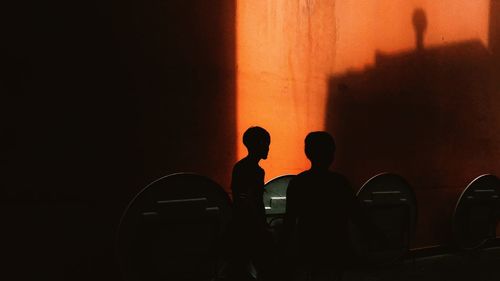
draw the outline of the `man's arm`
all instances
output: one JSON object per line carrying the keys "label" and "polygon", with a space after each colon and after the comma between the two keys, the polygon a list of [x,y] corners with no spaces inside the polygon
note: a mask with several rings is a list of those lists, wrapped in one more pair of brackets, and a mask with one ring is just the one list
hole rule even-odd
{"label": "man's arm", "polygon": [[262,169],[260,169],[259,178],[259,187],[258,185],[259,190],[257,190],[258,194],[257,199],[259,201],[255,202],[258,204],[256,206],[257,208],[256,213],[257,211],[257,216],[260,217],[261,221],[264,225],[266,228],[267,226],[266,213],[264,204],[263,199],[264,187],[265,171]]}
{"label": "man's arm", "polygon": [[246,216],[257,217],[262,216],[265,220],[265,212],[262,200],[258,198],[259,190],[263,188],[264,175],[253,171],[239,167],[235,167],[232,176],[232,187],[234,207],[242,214]]}
{"label": "man's arm", "polygon": [[238,167],[235,166],[233,169],[231,182],[231,186],[233,201],[233,206],[241,210],[242,208],[244,209],[248,203],[248,196],[247,191],[248,193],[248,188],[244,185],[246,185],[244,178],[243,180],[243,175]]}

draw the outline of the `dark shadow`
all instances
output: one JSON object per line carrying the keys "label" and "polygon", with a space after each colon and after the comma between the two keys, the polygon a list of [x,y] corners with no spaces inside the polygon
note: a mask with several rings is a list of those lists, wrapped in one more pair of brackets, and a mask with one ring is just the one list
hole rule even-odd
{"label": "dark shadow", "polygon": [[184,171],[192,171],[209,176],[227,188],[229,184],[231,165],[235,162],[236,152],[236,73],[235,69],[236,59],[235,0],[228,0],[216,5],[210,4],[203,1],[160,1],[147,4],[134,1],[118,7],[116,26],[123,66],[127,69],[129,82],[133,90],[141,117],[140,138],[144,160],[144,169],[147,178],[153,179],[171,172]]}
{"label": "dark shadow", "polygon": [[500,9],[500,1],[496,0],[491,0],[489,10],[489,34],[488,38],[489,40],[488,45],[494,59],[494,61],[497,71],[500,67]]}
{"label": "dark shadow", "polygon": [[[357,242],[361,248],[365,258],[366,264],[378,266],[382,266],[393,265],[399,261],[403,260],[409,250],[410,242],[414,236],[417,211],[417,204],[414,192],[406,180],[398,175],[387,173],[381,173],[369,179],[361,188],[357,194],[357,198],[364,209],[371,229],[377,230],[378,236],[384,237],[384,239],[377,238],[377,235],[370,234],[364,236],[366,241]],[[356,235],[356,229],[352,232]]]}
{"label": "dark shadow", "polygon": [[230,280],[250,280],[252,277],[248,269],[250,264],[254,265],[257,275],[258,280],[273,280],[270,276],[270,271],[273,267],[273,253],[272,238],[271,234],[267,229],[265,209],[263,198],[265,171],[259,166],[259,162],[267,158],[271,139],[269,133],[264,129],[260,127],[251,127],[245,131],[243,138],[243,142],[248,151],[248,155],[236,163],[232,171],[231,185],[231,189],[233,197],[233,217],[231,225],[231,229],[230,238],[228,242],[232,246],[230,251],[228,276]]}
{"label": "dark shadow", "polygon": [[416,51],[422,51],[424,48],[424,38],[425,32],[427,28],[427,19],[425,13],[425,11],[419,8],[414,10],[413,14],[412,21],[414,27],[416,39]]}
{"label": "dark shadow", "polygon": [[117,251],[117,259],[119,263],[123,280],[213,280],[218,274],[227,241],[224,237],[231,216],[230,203],[229,197],[219,185],[206,177],[194,174],[178,173],[160,178],[147,186],[132,200],[122,216],[116,243]]}
{"label": "dark shadow", "polygon": [[497,225],[500,220],[499,212],[500,200],[500,182],[499,178],[493,175],[486,174],[474,179],[463,191],[456,205],[453,216],[453,236],[455,244],[462,250],[477,250],[496,238],[495,230]]}
{"label": "dark shadow", "polygon": [[360,214],[361,209],[357,202],[354,192],[346,178],[340,174],[329,170],[334,158],[335,150],[335,143],[332,137],[326,132],[312,132],[307,135],[305,142],[305,150],[307,157],[311,162],[311,168],[295,176],[289,183],[286,194],[286,213],[284,219],[284,239],[292,250],[286,265],[288,274],[299,275],[303,272],[313,280],[340,280],[344,271],[349,263],[353,262],[353,253],[349,230],[349,223],[353,221],[361,223]]}
{"label": "dark shadow", "polygon": [[[482,173],[499,170],[500,142],[500,126],[497,109],[500,102],[497,95],[500,88],[492,69],[499,66],[493,63],[494,54],[478,40],[465,41],[438,46],[424,47],[425,30],[432,27],[432,22],[427,22],[424,10],[416,10],[408,23],[414,25],[416,40],[415,50],[391,54],[377,52],[374,65],[362,71],[349,72],[332,77],[329,82],[329,99],[327,105],[326,128],[337,137],[339,149],[337,167],[358,186],[372,176],[380,172],[395,172],[406,178],[415,190],[418,202],[422,203],[418,217],[416,240],[414,246],[432,245],[450,242],[450,225],[453,208],[463,186],[473,178]],[[494,42],[499,38],[496,34],[490,41]],[[496,22],[497,12],[491,22]]]}
{"label": "dark shadow", "polygon": [[87,280],[92,276],[100,280],[118,280],[113,255],[113,242],[120,215],[128,202],[147,182],[172,172],[189,171],[207,175],[227,188],[231,168],[236,156],[235,40],[235,0],[220,1],[215,5],[206,1],[105,1],[78,3],[55,1],[25,3],[9,2],[1,5],[3,43],[1,47],[0,86],[2,93],[2,112],[8,135],[7,169],[0,191],[2,213],[9,217],[2,231],[8,245],[2,251],[7,260],[0,278],[15,273],[18,279]]}

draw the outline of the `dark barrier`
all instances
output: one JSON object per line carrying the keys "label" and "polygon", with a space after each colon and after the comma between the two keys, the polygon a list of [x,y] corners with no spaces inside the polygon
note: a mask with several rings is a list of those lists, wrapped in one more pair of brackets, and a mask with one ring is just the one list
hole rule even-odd
{"label": "dark barrier", "polygon": [[121,220],[117,241],[117,252],[121,270],[125,280],[208,280],[213,278],[217,275],[218,267],[221,263],[223,252],[223,241],[222,236],[228,225],[230,218],[230,202],[228,196],[218,184],[207,178],[196,174],[180,173],[163,177],[152,183],[142,190],[131,202],[125,211]]}
{"label": "dark barrier", "polygon": [[456,205],[453,217],[453,223],[452,228],[455,242],[459,248],[466,250],[472,250],[477,249],[484,245],[487,241],[496,237],[496,226],[499,220],[500,200],[500,179],[494,175],[486,174],[475,178],[463,191]]}

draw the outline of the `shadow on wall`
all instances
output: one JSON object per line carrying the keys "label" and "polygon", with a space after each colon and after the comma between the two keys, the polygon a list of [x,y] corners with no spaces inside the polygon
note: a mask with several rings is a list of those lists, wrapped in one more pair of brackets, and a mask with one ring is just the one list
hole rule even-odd
{"label": "shadow on wall", "polygon": [[20,279],[85,280],[91,276],[110,281],[116,277],[113,248],[117,225],[125,206],[136,193],[155,178],[177,171],[194,171],[208,176],[223,184],[228,182],[236,152],[235,141],[235,0],[220,1],[215,5],[206,1],[132,1],[68,2],[53,1],[26,3],[4,2],[0,11],[5,33],[1,48],[0,87],[2,94],[2,124],[6,124],[6,169],[0,189],[4,241],[9,241],[2,250],[6,260],[4,276],[16,276]]}
{"label": "shadow on wall", "polygon": [[497,95],[500,86],[496,83],[492,52],[478,40],[465,41],[432,48],[425,48],[425,31],[433,25],[427,22],[425,11],[417,9],[410,20],[415,29],[416,50],[394,54],[377,53],[374,66],[359,72],[350,72],[330,78],[326,122],[327,130],[334,134],[338,143],[337,166],[344,173],[358,186],[375,174],[384,171],[394,172],[406,178],[414,187],[419,205],[416,246],[424,246],[449,242],[452,211],[460,193],[470,180],[485,172],[500,172],[500,126],[497,109],[500,104]]}
{"label": "shadow on wall", "polygon": [[236,158],[236,151],[235,42],[235,1],[231,0],[214,5],[205,1],[156,1],[145,3],[134,1],[128,4],[117,22],[122,32],[120,37],[129,73],[132,79],[134,89],[140,100],[143,125],[141,129],[144,157],[144,170],[148,179],[152,180],[169,173],[183,171],[191,171],[209,176],[224,186],[228,187],[232,164]]}

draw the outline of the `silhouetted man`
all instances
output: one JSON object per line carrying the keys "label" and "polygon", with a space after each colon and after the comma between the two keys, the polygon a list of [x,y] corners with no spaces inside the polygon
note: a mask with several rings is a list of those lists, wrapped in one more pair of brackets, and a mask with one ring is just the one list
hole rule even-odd
{"label": "silhouetted man", "polygon": [[264,181],[265,172],[259,165],[260,159],[267,159],[270,142],[270,135],[266,130],[260,127],[251,127],[243,134],[243,142],[248,151],[248,155],[235,164],[232,174],[231,186],[233,197],[233,250],[231,270],[231,274],[232,278],[240,279],[249,277],[246,270],[251,260],[256,268],[259,280],[265,275],[269,266],[269,257],[265,252],[271,245],[271,237],[267,230],[267,225],[263,201]]}
{"label": "silhouetted man", "polygon": [[349,223],[351,215],[358,212],[357,202],[353,190],[345,177],[328,169],[333,162],[335,150],[335,141],[327,132],[312,132],[305,138],[305,154],[311,162],[311,168],[301,173],[290,181],[287,191],[285,222],[285,237],[291,241],[294,236],[298,257],[298,263],[313,280],[339,280],[350,254]]}

